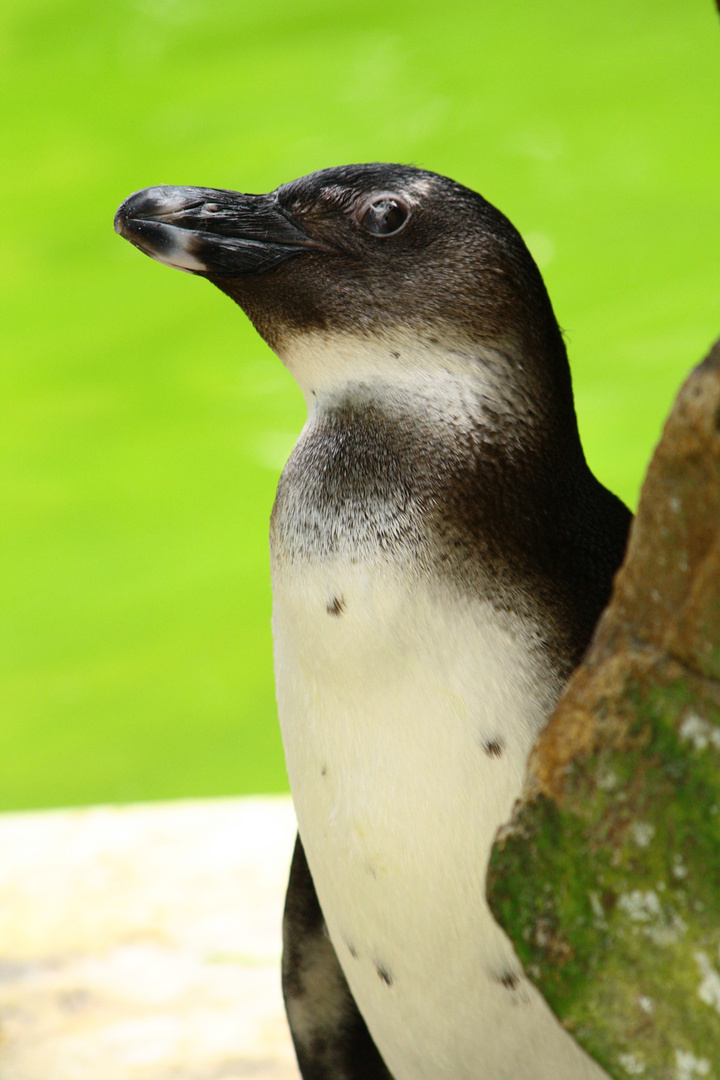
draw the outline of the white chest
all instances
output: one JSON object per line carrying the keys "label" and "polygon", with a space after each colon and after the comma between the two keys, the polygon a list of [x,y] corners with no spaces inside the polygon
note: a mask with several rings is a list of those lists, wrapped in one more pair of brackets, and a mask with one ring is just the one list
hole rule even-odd
{"label": "white chest", "polygon": [[560,1029],[540,998],[523,978],[511,945],[492,919],[483,896],[486,866],[495,831],[508,818],[522,781],[527,754],[558,689],[530,650],[528,629],[495,614],[489,605],[433,590],[423,580],[390,560],[374,566],[341,559],[273,565],[275,663],[278,703],[288,770],[302,840],[333,944],[370,1031],[396,1080],[483,1078],[487,1080],[572,1080],[601,1075]]}

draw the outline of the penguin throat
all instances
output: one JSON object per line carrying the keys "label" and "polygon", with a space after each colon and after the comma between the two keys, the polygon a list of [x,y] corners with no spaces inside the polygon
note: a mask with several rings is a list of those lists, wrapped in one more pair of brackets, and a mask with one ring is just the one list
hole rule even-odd
{"label": "penguin throat", "polygon": [[376,399],[391,408],[415,402],[422,413],[428,410],[465,423],[462,418],[476,427],[479,418],[478,409],[485,405],[494,413],[511,415],[515,410],[513,388],[517,380],[518,360],[515,354],[498,346],[476,345],[466,340],[442,341],[438,333],[417,335],[402,330],[391,335],[364,334],[352,335],[315,332],[293,336],[283,342],[279,355],[303,392],[310,416],[341,401]]}

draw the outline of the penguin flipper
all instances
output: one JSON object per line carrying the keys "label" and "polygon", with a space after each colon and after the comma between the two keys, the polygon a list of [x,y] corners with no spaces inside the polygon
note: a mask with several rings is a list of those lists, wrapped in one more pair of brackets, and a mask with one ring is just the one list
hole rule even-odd
{"label": "penguin flipper", "polygon": [[283,920],[282,985],[286,1011],[301,1074],[304,1080],[393,1080],[374,1043],[352,995],[329,937],[301,842],[298,835],[293,855]]}

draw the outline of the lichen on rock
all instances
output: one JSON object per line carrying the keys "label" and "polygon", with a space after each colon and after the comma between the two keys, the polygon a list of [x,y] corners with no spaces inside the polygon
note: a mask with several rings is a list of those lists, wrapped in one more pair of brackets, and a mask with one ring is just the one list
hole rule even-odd
{"label": "lichen on rock", "polygon": [[489,870],[488,893],[492,909],[515,943],[520,959],[564,1025],[613,1077],[644,1076],[662,1080],[702,1077],[720,1080],[720,342],[684,384],[650,465],[624,562],[586,658],[574,674],[532,756],[523,797],[497,843]]}

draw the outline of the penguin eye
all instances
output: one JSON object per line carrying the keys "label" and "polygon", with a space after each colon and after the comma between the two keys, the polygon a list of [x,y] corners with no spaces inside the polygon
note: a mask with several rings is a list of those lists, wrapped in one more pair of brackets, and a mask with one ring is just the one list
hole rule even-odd
{"label": "penguin eye", "polygon": [[369,233],[379,236],[389,236],[399,231],[405,223],[409,215],[408,209],[395,198],[388,196],[380,196],[368,204],[361,212],[358,219],[363,228]]}

